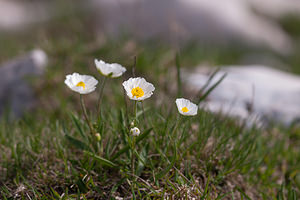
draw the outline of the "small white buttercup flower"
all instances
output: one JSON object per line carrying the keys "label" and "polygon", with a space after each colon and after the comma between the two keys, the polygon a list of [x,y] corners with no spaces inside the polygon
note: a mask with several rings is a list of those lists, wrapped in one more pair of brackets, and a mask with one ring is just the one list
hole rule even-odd
{"label": "small white buttercup flower", "polygon": [[87,75],[81,75],[77,73],[73,73],[72,75],[67,75],[65,80],[65,84],[72,90],[81,94],[87,94],[93,92],[96,88],[96,84],[97,86],[98,82],[94,77]]}
{"label": "small white buttercup flower", "polygon": [[141,101],[146,99],[152,96],[153,92],[155,89],[156,88],[152,84],[148,82],[143,78],[138,77],[136,78],[131,78],[126,81],[123,82],[123,86],[129,98],[133,100]]}
{"label": "small white buttercup flower", "polygon": [[130,133],[134,136],[139,136],[140,132],[140,130],[136,127],[132,128],[131,127]]}
{"label": "small white buttercup flower", "polygon": [[115,63],[110,64],[108,63],[103,62],[105,61],[95,59],[95,64],[97,69],[102,75],[107,76],[112,78],[116,78],[121,76],[122,74],[126,72],[126,68],[125,68],[119,64]]}
{"label": "small white buttercup flower", "polygon": [[188,116],[192,116],[196,115],[198,110],[198,106],[190,101],[186,99],[182,98],[178,98],[180,99],[176,99],[176,103],[178,110],[180,114]]}

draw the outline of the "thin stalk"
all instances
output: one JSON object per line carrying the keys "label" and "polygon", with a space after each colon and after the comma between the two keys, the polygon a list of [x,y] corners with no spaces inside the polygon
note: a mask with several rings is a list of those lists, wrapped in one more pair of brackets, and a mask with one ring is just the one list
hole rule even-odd
{"label": "thin stalk", "polygon": [[175,59],[177,72],[177,97],[180,97],[182,94],[182,90],[181,75],[181,71],[180,58],[179,53],[176,53]]}
{"label": "thin stalk", "polygon": [[137,101],[133,101],[135,102],[134,105],[134,125],[136,125],[137,121]]}
{"label": "thin stalk", "polygon": [[99,118],[101,117],[100,112],[102,100],[103,95],[104,87],[106,83],[107,77],[103,77],[105,78],[103,79],[99,94],[98,103],[97,110],[97,114]]}
{"label": "thin stalk", "polygon": [[[179,116],[181,115],[177,116],[176,123],[170,135],[168,136],[171,142],[171,139],[176,140],[176,136],[175,138],[174,135],[176,131],[177,130],[179,125],[181,121],[181,116]],[[168,150],[169,148],[169,144],[171,143],[167,143],[165,151],[166,154]],[[177,134],[176,135],[177,137]]]}
{"label": "thin stalk", "polygon": [[146,125],[147,128],[147,123],[148,125],[145,115],[145,113],[143,101],[141,102],[143,114],[144,122]]}
{"label": "thin stalk", "polygon": [[87,113],[84,101],[82,96],[80,93],[80,99],[81,105],[85,119],[90,129],[91,134],[94,136],[95,134],[95,132],[89,119]]}
{"label": "thin stalk", "polygon": [[[134,155],[135,147],[135,136],[131,136],[132,140],[131,139],[132,145],[131,144],[132,148],[131,159],[131,164],[132,174],[135,174],[135,165],[134,167],[135,161],[135,153]],[[137,122],[137,101],[134,101],[134,126],[136,126]]]}
{"label": "thin stalk", "polygon": [[125,107],[126,115],[126,127],[130,127],[127,125],[129,124],[128,119],[129,121],[129,115],[128,112],[129,114],[128,110],[128,106],[126,98],[126,95],[127,97],[125,89],[123,87],[123,98]]}
{"label": "thin stalk", "polygon": [[135,73],[136,69],[137,57],[138,56],[134,56],[134,63],[132,69],[132,75],[134,78],[136,74]]}
{"label": "thin stalk", "polygon": [[135,175],[135,152],[134,154],[135,148],[135,136],[132,136],[132,149],[131,162],[131,166],[132,174]]}
{"label": "thin stalk", "polygon": [[179,124],[180,124],[181,120],[182,119],[180,115],[177,117],[177,118],[175,126],[171,134],[171,136],[173,136],[177,129]]}

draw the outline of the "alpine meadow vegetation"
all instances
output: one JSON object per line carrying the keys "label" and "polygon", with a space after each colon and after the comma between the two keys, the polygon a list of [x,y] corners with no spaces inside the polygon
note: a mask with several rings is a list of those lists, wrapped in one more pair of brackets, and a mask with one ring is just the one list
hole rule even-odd
{"label": "alpine meadow vegetation", "polygon": [[[0,121],[0,199],[137,199],[279,199],[298,199],[300,195],[300,127],[296,124],[286,127],[277,124],[261,129],[255,126],[246,126],[247,122],[228,117],[220,113],[212,113],[204,109],[203,105],[212,90],[221,84],[226,75],[213,85],[207,84],[196,94],[189,93],[181,79],[182,69],[207,61],[215,65],[238,63],[248,51],[256,54],[258,50],[246,50],[235,46],[221,48],[190,43],[178,50],[158,42],[139,42],[127,37],[116,39],[107,38],[103,41],[96,36],[85,26],[89,20],[80,17],[70,19],[66,18],[64,22],[54,22],[44,29],[38,29],[35,35],[16,36],[7,34],[1,41],[0,62],[31,48],[33,41],[50,55],[49,68],[42,79],[27,77],[38,98],[34,109],[19,119],[11,120],[9,116],[9,109]],[[300,63],[297,55],[291,55],[287,61],[296,73]],[[217,72],[212,72],[209,83]]]}

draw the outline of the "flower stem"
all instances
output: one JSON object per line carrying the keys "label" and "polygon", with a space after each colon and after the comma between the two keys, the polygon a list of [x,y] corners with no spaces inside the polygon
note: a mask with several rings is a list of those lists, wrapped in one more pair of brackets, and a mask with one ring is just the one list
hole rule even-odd
{"label": "flower stem", "polygon": [[136,126],[137,120],[137,101],[133,101],[135,102],[134,105],[134,123]]}
{"label": "flower stem", "polygon": [[147,124],[148,124],[146,119],[144,107],[143,101],[141,102],[143,114],[144,122],[146,125],[147,128]]}
{"label": "flower stem", "polygon": [[[131,135],[131,143],[132,141],[131,148],[132,148],[131,151],[132,149],[131,160],[131,166],[132,174],[135,175],[135,165],[134,167],[135,161],[135,136]],[[134,126],[138,125],[137,124],[137,101],[134,101]]]}
{"label": "flower stem", "polygon": [[100,114],[101,108],[102,99],[103,95],[104,87],[105,86],[107,77],[104,77],[103,82],[102,80],[102,84],[100,90],[98,101],[97,110],[97,114],[100,119],[101,116],[101,112]]}
{"label": "flower stem", "polygon": [[80,93],[80,99],[81,105],[83,112],[83,114],[88,125],[90,129],[91,134],[94,136],[95,134],[95,132],[89,119],[87,113],[84,101],[82,96]]}
{"label": "flower stem", "polygon": [[131,166],[132,174],[135,175],[135,152],[134,154],[135,150],[135,136],[131,136],[132,138],[132,149],[131,162]]}
{"label": "flower stem", "polygon": [[126,92],[124,88],[123,89],[123,98],[125,107],[126,117],[126,127],[129,127],[129,114],[128,107],[126,99]]}
{"label": "flower stem", "polygon": [[173,130],[171,134],[171,136],[173,136],[177,129],[179,124],[180,124],[181,120],[181,116],[179,116],[178,118],[177,116],[176,123]]}
{"label": "flower stem", "polygon": [[[172,139],[175,143],[175,140],[177,140],[176,136],[177,136],[178,135],[174,136],[176,132],[181,121],[181,116],[177,116],[176,123],[170,135],[168,135],[168,139],[171,141]],[[165,152],[168,152],[170,142],[169,144],[168,142],[166,148]]]}

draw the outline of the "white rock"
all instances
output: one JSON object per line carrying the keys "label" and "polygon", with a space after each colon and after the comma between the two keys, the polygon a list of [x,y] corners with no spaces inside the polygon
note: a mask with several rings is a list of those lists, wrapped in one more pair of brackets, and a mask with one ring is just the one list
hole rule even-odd
{"label": "white rock", "polygon": [[[270,121],[275,121],[283,124],[288,125],[299,119],[300,115],[300,77],[295,75],[277,70],[264,66],[255,65],[253,66],[233,66],[223,67],[216,75],[211,82],[210,86],[220,79],[224,73],[228,73],[226,77],[223,81],[209,96],[207,101],[204,106],[213,112],[222,112],[229,115],[243,119],[247,119],[249,117],[262,120],[265,122]],[[209,76],[201,67],[197,72],[183,72],[183,79],[188,88],[190,88],[195,91],[199,91],[208,80]],[[249,113],[248,106],[246,105],[252,105],[253,113]]]}
{"label": "white rock", "polygon": [[34,2],[18,1],[4,0],[0,0],[0,31],[17,31],[25,29],[36,23],[43,22],[51,18],[56,15],[53,3],[47,2]]}
{"label": "white rock", "polygon": [[[291,51],[292,45],[290,38],[281,28],[273,17],[278,17],[286,14],[293,13],[299,15],[300,11],[300,1],[290,0],[228,0],[224,1],[216,0],[174,0],[170,1],[152,0],[147,0],[143,1],[137,0],[128,0],[124,1],[114,0],[91,0],[93,6],[100,16],[102,22],[99,26],[101,30],[105,29],[113,33],[118,33],[124,28],[143,38],[147,38],[157,36],[162,36],[172,41],[180,41],[192,38],[197,39],[213,41],[219,43],[225,43],[232,40],[237,40],[255,46],[266,46],[278,52],[285,54]],[[261,15],[254,11],[259,10]]]}

